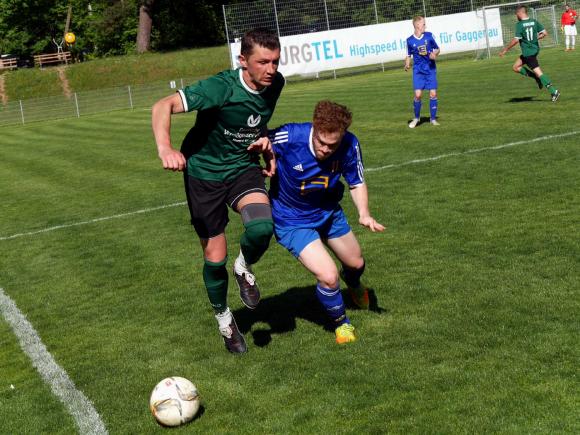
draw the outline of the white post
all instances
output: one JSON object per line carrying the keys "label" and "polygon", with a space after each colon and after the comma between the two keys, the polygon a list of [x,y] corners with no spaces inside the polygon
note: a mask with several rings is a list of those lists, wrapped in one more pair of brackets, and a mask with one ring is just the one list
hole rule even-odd
{"label": "white post", "polygon": [[279,23],[277,13],[277,9],[276,0],[273,0],[274,13],[276,25],[277,33],[279,38],[280,38],[280,34]]}
{"label": "white post", "polygon": [[[324,0],[324,7],[326,19],[327,25],[327,30],[331,31],[330,30],[329,19],[328,15],[327,6],[326,0]],[[335,80],[337,78],[336,71],[337,70],[333,70],[333,75]]]}
{"label": "white post", "polygon": [[19,100],[20,109],[21,113],[21,118],[23,126],[25,123],[23,107],[22,100]]}
{"label": "white post", "polygon": [[232,58],[232,54],[230,42],[228,29],[226,12],[225,8],[225,4],[222,4],[222,8],[224,19],[225,28],[224,28],[226,36],[226,41],[230,55],[231,68],[233,69],[236,67]]}
{"label": "white post", "polygon": [[76,110],[77,114],[77,118],[80,118],[80,113],[79,109],[77,93],[75,91],[74,95]]}
{"label": "white post", "polygon": [[184,85],[183,78],[180,79],[181,87],[180,89],[184,89],[185,86]]}
{"label": "white post", "polygon": [[423,10],[425,19],[427,17],[426,10],[425,2],[426,1],[422,0]]}
{"label": "white post", "polygon": [[489,59],[491,58],[491,54],[489,38],[487,22],[486,15],[486,6],[482,7],[484,25],[484,29],[486,41],[486,43],[488,58]]}
{"label": "white post", "polygon": [[[379,24],[378,15],[377,7],[376,2],[376,0],[373,0],[374,10],[375,14],[375,18],[376,24]],[[381,62],[382,70],[384,73],[385,69],[384,62]]]}
{"label": "white post", "polygon": [[552,10],[552,15],[553,31],[553,35],[555,42],[556,46],[560,45],[559,44],[559,37],[556,19],[556,16],[555,5],[553,5],[551,6]]}
{"label": "white post", "polygon": [[132,109],[134,109],[132,98],[131,89],[130,84],[128,87],[128,91],[130,107]]}

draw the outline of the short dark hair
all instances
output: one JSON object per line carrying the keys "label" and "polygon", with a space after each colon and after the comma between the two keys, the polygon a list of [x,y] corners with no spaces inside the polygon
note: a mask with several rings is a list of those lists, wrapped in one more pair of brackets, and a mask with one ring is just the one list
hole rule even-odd
{"label": "short dark hair", "polygon": [[348,129],[352,122],[352,113],[347,107],[327,100],[321,100],[315,107],[313,118],[313,124],[316,131],[321,131],[326,133],[343,132]]}
{"label": "short dark hair", "polygon": [[255,45],[256,45],[273,50],[281,50],[280,42],[277,34],[269,29],[263,28],[259,28],[248,31],[244,34],[241,40],[241,55],[247,57],[251,55]]}
{"label": "short dark hair", "polygon": [[528,10],[528,9],[526,5],[519,4],[518,6],[517,4],[516,10],[518,11],[523,9],[527,14]]}

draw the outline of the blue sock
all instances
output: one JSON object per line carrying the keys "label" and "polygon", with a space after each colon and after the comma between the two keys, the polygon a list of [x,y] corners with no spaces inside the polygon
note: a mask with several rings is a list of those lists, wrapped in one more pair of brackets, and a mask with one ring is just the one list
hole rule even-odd
{"label": "blue sock", "polygon": [[332,289],[325,288],[317,284],[316,291],[316,295],[318,299],[331,319],[332,319],[336,327],[337,327],[345,323],[351,323],[346,315],[346,311],[341,292],[339,287]]}
{"label": "blue sock", "polygon": [[416,119],[420,119],[421,104],[421,100],[418,100],[414,99],[414,114]]}
{"label": "blue sock", "polygon": [[437,97],[430,99],[430,118],[431,120],[435,120],[436,118],[438,101]]}

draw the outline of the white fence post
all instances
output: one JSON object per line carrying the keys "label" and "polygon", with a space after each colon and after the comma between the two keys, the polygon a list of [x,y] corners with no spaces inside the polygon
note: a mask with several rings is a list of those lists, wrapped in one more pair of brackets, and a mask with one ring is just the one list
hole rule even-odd
{"label": "white fence post", "polygon": [[129,101],[130,105],[130,109],[134,109],[133,103],[131,90],[131,86],[129,84],[128,89]]}
{"label": "white fence post", "polygon": [[20,109],[21,113],[21,118],[23,126],[25,123],[23,107],[22,100],[19,100]]}
{"label": "white fence post", "polygon": [[77,93],[75,91],[74,95],[76,110],[77,114],[77,118],[80,118],[80,113],[79,109]]}

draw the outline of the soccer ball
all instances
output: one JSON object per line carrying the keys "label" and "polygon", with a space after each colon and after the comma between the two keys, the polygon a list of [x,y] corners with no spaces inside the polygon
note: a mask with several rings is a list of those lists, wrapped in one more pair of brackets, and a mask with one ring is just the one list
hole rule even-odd
{"label": "soccer ball", "polygon": [[165,426],[178,426],[186,423],[192,420],[195,416],[199,409],[200,403],[200,398],[197,389],[194,384],[187,379],[175,376],[166,378],[159,382],[152,391],[150,399],[150,408],[151,412],[158,422]]}

